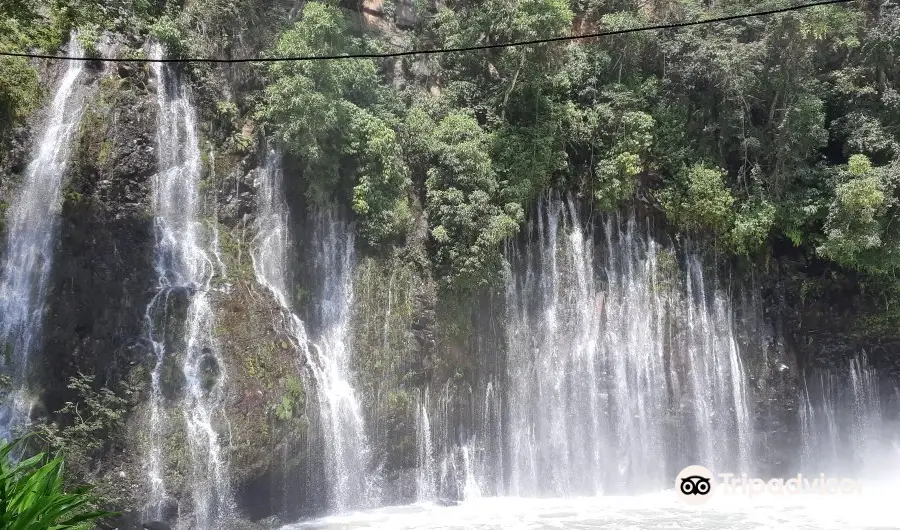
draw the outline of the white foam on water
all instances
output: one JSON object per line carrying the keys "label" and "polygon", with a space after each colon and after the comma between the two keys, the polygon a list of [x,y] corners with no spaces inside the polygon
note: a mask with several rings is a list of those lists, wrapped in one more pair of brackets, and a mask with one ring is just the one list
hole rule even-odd
{"label": "white foam on water", "polygon": [[614,496],[566,499],[506,497],[483,498],[448,507],[427,503],[390,507],[325,517],[285,526],[281,530],[317,529],[322,530],[378,528],[384,530],[423,530],[427,529],[462,530],[510,529],[514,530],[613,528],[621,530],[688,529],[841,529],[856,530],[900,527],[900,513],[892,503],[897,490],[867,490],[859,497],[828,495],[778,496],[772,495],[749,499],[739,497],[711,499],[709,504],[702,507],[690,507],[677,500],[674,490],[636,496]]}

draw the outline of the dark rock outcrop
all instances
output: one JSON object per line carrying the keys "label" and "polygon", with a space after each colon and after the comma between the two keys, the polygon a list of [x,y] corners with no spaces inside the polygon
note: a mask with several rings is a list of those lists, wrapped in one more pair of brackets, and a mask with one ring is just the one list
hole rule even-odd
{"label": "dark rock outcrop", "polygon": [[67,379],[79,372],[98,375],[98,383],[113,383],[127,379],[128,371],[147,357],[147,346],[140,341],[144,310],[152,294],[155,277],[152,264],[154,238],[150,204],[150,178],[155,171],[154,144],[155,107],[145,88],[146,75],[125,79],[114,75],[98,80],[99,86],[85,112],[77,139],[64,199],[56,265],[49,289],[44,356],[45,405],[54,411],[64,402]]}

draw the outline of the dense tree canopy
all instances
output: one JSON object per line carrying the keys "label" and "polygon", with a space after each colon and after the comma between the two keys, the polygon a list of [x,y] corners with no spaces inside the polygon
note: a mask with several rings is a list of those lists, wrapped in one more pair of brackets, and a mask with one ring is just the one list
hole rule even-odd
{"label": "dense tree canopy", "polygon": [[[754,260],[785,241],[807,256],[874,279],[893,278],[900,262],[896,224],[900,150],[900,14],[896,0],[871,0],[674,30],[633,33],[598,39],[403,58],[274,63],[268,68],[246,67],[237,97],[229,89],[211,88],[238,123],[258,123],[296,159],[310,201],[337,201],[350,205],[358,218],[363,242],[377,252],[403,243],[418,207],[426,216],[431,258],[446,291],[464,295],[496,285],[502,268],[502,241],[518,231],[528,206],[547,189],[573,192],[600,210],[612,210],[636,200],[644,201],[681,230],[744,259]],[[94,12],[82,3],[5,3],[0,12],[0,49],[20,49],[52,45],[74,27],[89,35],[108,30],[131,33],[136,46],[149,36],[165,43],[172,54],[313,55],[408,48],[468,46],[732,14],[795,4],[786,0],[752,2],[733,0],[528,0],[415,4],[415,23],[400,33],[362,22],[361,15],[333,2],[310,1],[295,9],[270,9],[254,0],[172,1],[120,0]],[[0,60],[0,121],[5,128],[26,116],[40,100],[35,72],[24,60]],[[196,77],[209,83],[209,66],[196,66]],[[241,33],[259,25],[252,43]],[[385,1],[384,13],[396,12],[396,4]]]}

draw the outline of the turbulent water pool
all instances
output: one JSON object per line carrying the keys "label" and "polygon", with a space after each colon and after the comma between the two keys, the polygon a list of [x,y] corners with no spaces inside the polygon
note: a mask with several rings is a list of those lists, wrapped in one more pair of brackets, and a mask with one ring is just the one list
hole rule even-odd
{"label": "turbulent water pool", "polygon": [[325,517],[284,526],[281,530],[343,530],[373,528],[388,530],[441,529],[445,530],[528,529],[583,529],[596,528],[653,530],[659,529],[821,529],[863,530],[900,528],[900,511],[896,503],[900,489],[864,493],[860,496],[806,495],[799,497],[781,497],[714,499],[707,506],[696,508],[682,504],[672,492],[630,497],[605,497],[565,499],[497,498],[479,499],[448,507],[426,504],[390,507]]}

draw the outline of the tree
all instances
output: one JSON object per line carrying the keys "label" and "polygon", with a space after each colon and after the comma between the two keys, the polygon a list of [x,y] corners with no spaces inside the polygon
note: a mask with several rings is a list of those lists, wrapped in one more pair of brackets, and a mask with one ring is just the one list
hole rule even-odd
{"label": "tree", "polygon": [[453,112],[441,120],[435,128],[433,142],[433,164],[428,171],[426,208],[435,249],[434,253],[442,287],[446,292],[462,297],[483,288],[495,286],[500,279],[503,263],[501,245],[504,240],[517,232],[519,224],[523,219],[523,210],[518,202],[504,200],[507,191],[498,183],[490,154],[490,137],[471,115],[460,112]]}
{"label": "tree", "polygon": [[[397,238],[404,232],[410,217],[407,197],[409,180],[399,158],[399,149],[395,132],[373,110],[381,91],[374,61],[356,61],[275,62],[269,72],[271,82],[266,89],[266,98],[259,115],[274,127],[276,135],[289,152],[300,159],[306,179],[308,196],[317,205],[338,199],[349,200],[360,219],[364,239],[371,247],[378,247]],[[304,9],[302,19],[281,36],[274,52],[281,56],[295,56],[349,52],[361,48],[361,43],[350,34],[340,9],[311,1]]]}
{"label": "tree", "polygon": [[897,182],[900,175],[896,167],[873,167],[866,156],[858,154],[851,156],[846,168],[839,170],[834,199],[830,206],[824,230],[825,241],[817,250],[820,255],[848,268],[877,274],[894,272],[900,265],[900,249],[897,238],[890,229],[891,220],[898,215],[895,194]]}

